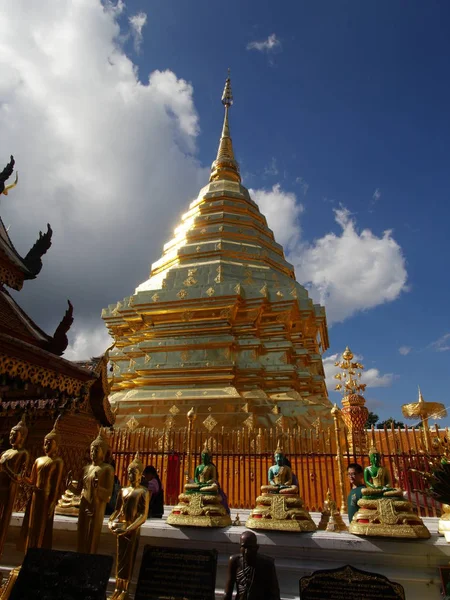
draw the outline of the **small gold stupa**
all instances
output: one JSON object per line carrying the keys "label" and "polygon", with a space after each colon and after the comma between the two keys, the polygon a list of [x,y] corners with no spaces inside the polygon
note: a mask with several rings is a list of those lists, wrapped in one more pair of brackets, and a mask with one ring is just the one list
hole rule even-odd
{"label": "small gold stupa", "polygon": [[198,425],[210,433],[221,428],[285,426],[309,426],[318,419],[327,421],[332,404],[328,400],[321,355],[329,346],[325,310],[310,299],[305,288],[296,282],[293,266],[288,262],[261,212],[243,185],[230,134],[229,113],[233,100],[229,76],[222,97],[225,113],[217,157],[212,164],[210,180],[184,214],[172,240],[165,245],[162,257],[152,265],[149,279],[138,286],[134,294],[104,309],[102,316],[117,345],[109,357],[114,364],[114,382],[110,399],[116,415],[116,426],[134,429],[142,426],[161,427],[184,427],[186,410],[191,406],[195,407]]}

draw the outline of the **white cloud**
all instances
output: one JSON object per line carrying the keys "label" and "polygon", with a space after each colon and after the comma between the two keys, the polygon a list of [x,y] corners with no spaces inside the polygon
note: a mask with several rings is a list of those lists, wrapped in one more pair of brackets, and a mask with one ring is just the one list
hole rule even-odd
{"label": "white cloud", "polygon": [[71,331],[71,342],[65,352],[63,357],[69,360],[81,360],[96,356],[102,355],[108,347],[112,345],[114,341],[108,333],[104,325],[101,323],[96,327],[92,328],[80,325],[75,325]]}
{"label": "white cloud", "polygon": [[265,167],[264,171],[264,175],[269,176],[274,176],[278,175],[279,172],[276,159],[273,156],[269,165]]}
{"label": "white cloud", "polygon": [[0,25],[0,125],[3,153],[0,168],[13,153],[21,176],[18,185],[1,207],[3,221],[11,225],[12,238],[18,250],[25,254],[49,221],[54,231],[52,248],[44,258],[44,267],[37,280],[26,283],[18,298],[20,303],[43,328],[52,332],[64,312],[68,297],[75,306],[75,323],[100,324],[100,309],[130,293],[147,276],[149,265],[160,252],[163,244],[170,236],[178,216],[204,183],[205,173],[195,158],[198,116],[194,106],[192,86],[169,70],[157,70],[139,80],[136,66],[124,52],[119,21],[123,22],[124,3],[102,5],[101,0],[65,0],[41,3],[24,0],[5,0]]}
{"label": "white cloud", "polygon": [[134,47],[137,53],[139,52],[143,39],[143,35],[142,31],[147,22],[147,15],[142,12],[137,14],[129,17],[129,21],[134,42]]}
{"label": "white cloud", "polygon": [[407,273],[402,249],[392,236],[392,232],[387,230],[380,238],[367,229],[358,232],[355,221],[348,210],[342,207],[334,211],[336,221],[342,230],[340,234],[329,233],[309,244],[304,245],[289,253],[288,257],[295,266],[297,279],[308,287],[314,299],[325,305],[329,324],[342,321],[359,311],[365,310],[397,299],[402,292],[407,290]]}
{"label": "white cloud", "polygon": [[[381,374],[379,369],[373,368],[362,371],[361,382],[366,384],[367,388],[388,387],[392,385],[395,375],[391,373]],[[335,366],[335,362],[341,360],[341,356],[338,354],[333,354],[323,359],[323,363],[328,391],[330,392],[334,390],[337,381],[334,377],[337,373],[341,371],[340,368]],[[355,355],[354,360],[359,362],[362,361],[362,356]]]}
{"label": "white cloud", "polygon": [[297,202],[295,194],[288,192],[282,191],[280,184],[276,184],[270,189],[249,190],[254,201],[258,204],[261,211],[266,217],[270,228],[273,230],[276,241],[284,246],[285,250],[295,246],[300,242],[301,230],[299,220],[300,215],[303,211],[303,206]]}
{"label": "white cloud", "polygon": [[305,197],[309,189],[309,184],[302,178],[304,177],[297,177],[295,181],[295,182],[299,184],[303,193],[303,194]]}
{"label": "white cloud", "polygon": [[437,340],[436,341],[431,343],[430,346],[433,350],[440,352],[446,351],[450,350],[450,333],[446,333]]}
{"label": "white cloud", "polygon": [[401,346],[398,351],[402,356],[406,356],[407,355],[411,352],[412,348],[413,347],[407,346]]}
{"label": "white cloud", "polygon": [[380,189],[378,188],[376,188],[372,196],[372,200],[374,204],[375,203],[380,199],[381,195]]}
{"label": "white cloud", "polygon": [[275,33],[271,34],[266,40],[258,41],[253,41],[247,44],[247,50],[257,50],[257,51],[269,53],[281,48],[281,43],[278,39]]}

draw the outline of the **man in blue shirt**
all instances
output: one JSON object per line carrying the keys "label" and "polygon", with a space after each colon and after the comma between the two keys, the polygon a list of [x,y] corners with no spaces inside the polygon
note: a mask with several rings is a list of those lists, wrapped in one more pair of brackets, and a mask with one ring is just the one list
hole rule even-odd
{"label": "man in blue shirt", "polygon": [[350,523],[358,510],[358,502],[362,495],[362,490],[365,486],[364,481],[364,476],[363,467],[355,462],[348,465],[347,472],[351,488],[348,498],[348,519]]}

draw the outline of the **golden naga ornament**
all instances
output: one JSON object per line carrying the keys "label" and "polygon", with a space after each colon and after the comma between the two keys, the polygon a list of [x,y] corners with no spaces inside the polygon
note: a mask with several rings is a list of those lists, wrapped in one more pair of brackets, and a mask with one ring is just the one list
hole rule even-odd
{"label": "golden naga ornament", "polygon": [[275,452],[275,463],[268,471],[269,484],[261,486],[261,495],[256,498],[256,507],[252,510],[245,526],[251,529],[272,530],[304,532],[316,530],[316,526],[307,510],[303,509],[303,502],[299,494],[298,485],[294,484],[292,471],[286,460],[279,442]]}
{"label": "golden naga ornament", "polygon": [[376,448],[372,447],[369,454],[370,466],[364,469],[364,479],[367,487],[362,489],[362,497],[358,502],[359,510],[354,516],[349,528],[350,533],[366,536],[379,536],[395,538],[426,539],[430,538],[430,533],[421,520],[414,512],[411,503],[404,498],[402,489],[392,488],[388,469],[381,465],[381,456]]}
{"label": "golden naga ornament", "polygon": [[221,527],[226,527],[232,524],[229,512],[225,506],[223,496],[218,481],[217,470],[212,461],[212,454],[206,441],[201,456],[202,463],[195,468],[194,481],[185,484],[183,493],[179,495],[178,502],[167,519],[167,524],[178,526]]}

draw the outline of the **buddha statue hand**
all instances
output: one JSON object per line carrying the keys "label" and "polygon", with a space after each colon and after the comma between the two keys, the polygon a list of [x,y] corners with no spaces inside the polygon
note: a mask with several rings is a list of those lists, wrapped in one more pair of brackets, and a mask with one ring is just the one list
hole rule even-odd
{"label": "buddha statue hand", "polygon": [[97,489],[98,487],[98,480],[99,482],[97,474],[97,472],[94,476],[92,484],[93,488]]}

